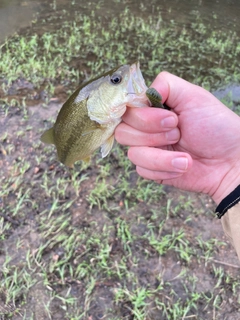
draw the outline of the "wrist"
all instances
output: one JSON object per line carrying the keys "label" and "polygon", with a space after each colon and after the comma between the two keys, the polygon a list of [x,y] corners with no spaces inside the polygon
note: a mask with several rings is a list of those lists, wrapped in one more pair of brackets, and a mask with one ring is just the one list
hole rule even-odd
{"label": "wrist", "polygon": [[223,199],[217,207],[215,211],[219,219],[231,208],[237,204],[239,201],[240,203],[240,185],[238,185],[234,190]]}
{"label": "wrist", "polygon": [[233,169],[235,170],[232,170],[226,175],[225,176],[219,185],[217,189],[213,195],[211,196],[214,201],[217,205],[225,198],[236,188],[240,185],[240,170],[236,170],[236,168]]}

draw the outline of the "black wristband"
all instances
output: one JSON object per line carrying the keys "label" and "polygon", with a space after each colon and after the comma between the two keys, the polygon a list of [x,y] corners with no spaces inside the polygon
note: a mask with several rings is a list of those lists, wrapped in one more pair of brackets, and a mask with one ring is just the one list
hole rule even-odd
{"label": "black wristband", "polygon": [[240,201],[240,184],[239,186],[235,188],[232,192],[223,199],[217,207],[215,211],[215,212],[220,220],[221,218],[227,211],[228,210]]}

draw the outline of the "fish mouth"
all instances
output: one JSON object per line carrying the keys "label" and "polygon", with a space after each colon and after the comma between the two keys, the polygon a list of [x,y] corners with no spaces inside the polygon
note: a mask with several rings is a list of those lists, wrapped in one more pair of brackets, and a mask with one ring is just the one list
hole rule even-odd
{"label": "fish mouth", "polygon": [[134,62],[130,67],[129,74],[129,78],[127,86],[127,92],[130,97],[128,102],[128,106],[137,107],[143,107],[150,106],[150,105],[145,93],[148,88],[145,83],[142,73],[140,69],[140,63],[138,62]]}

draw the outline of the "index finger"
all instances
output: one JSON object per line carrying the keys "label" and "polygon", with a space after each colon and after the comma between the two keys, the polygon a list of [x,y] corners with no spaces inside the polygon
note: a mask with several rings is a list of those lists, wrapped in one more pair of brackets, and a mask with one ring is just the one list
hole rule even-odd
{"label": "index finger", "polygon": [[176,114],[170,111],[164,109],[160,109],[151,107],[144,108],[127,108],[127,110],[123,116],[122,119],[125,123],[138,130],[143,132],[150,133],[158,133],[163,131],[167,131],[177,126],[178,122],[178,118]]}

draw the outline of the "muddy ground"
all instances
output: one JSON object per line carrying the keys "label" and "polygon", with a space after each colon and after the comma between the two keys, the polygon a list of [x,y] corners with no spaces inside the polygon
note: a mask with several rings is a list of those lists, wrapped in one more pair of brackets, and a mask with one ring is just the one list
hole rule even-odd
{"label": "muddy ground", "polygon": [[[226,19],[226,11],[232,17],[239,6],[223,2],[228,8],[210,14],[207,6],[197,1],[185,2],[180,6],[178,0],[160,4],[154,0],[142,3],[134,1],[114,1],[114,7],[103,1],[93,7],[90,2],[41,1],[45,9],[28,28],[20,30],[18,34],[6,40],[0,48],[0,319],[30,319],[143,320],[174,320],[185,319],[240,320],[240,265],[235,252],[223,232],[220,222],[214,214],[215,206],[211,199],[204,195],[189,193],[138,178],[133,165],[127,160],[127,149],[116,144],[108,157],[102,160],[98,151],[94,155],[90,164],[79,162],[71,170],[58,162],[55,147],[44,145],[40,140],[41,133],[52,125],[62,104],[77,85],[104,70],[131,59],[140,59],[143,72],[148,83],[163,69],[173,72],[212,91],[238,114],[240,109],[239,86],[239,29],[235,19]],[[212,10],[218,7],[218,3],[211,2]]]}
{"label": "muddy ground", "polygon": [[[60,98],[56,96],[47,108],[40,103],[32,107],[9,107],[6,115],[6,105],[1,107],[0,129],[1,143],[0,163],[1,179],[0,215],[1,219],[1,253],[0,257],[2,286],[1,293],[0,312],[2,319],[178,319],[239,319],[239,274],[240,266],[236,254],[223,233],[221,225],[213,213],[215,207],[211,200],[206,196],[184,192],[168,187],[146,182],[138,178],[134,170],[126,157],[126,149],[116,146],[109,157],[103,160],[97,153],[89,166],[81,167],[81,162],[73,169],[66,168],[57,161],[54,148],[44,146],[39,140],[41,131],[54,119],[61,104]],[[140,305],[136,309],[132,295],[141,288],[148,291]],[[176,303],[180,311],[173,311]],[[116,298],[117,293],[122,290],[122,294]],[[84,266],[78,271],[78,265]],[[161,241],[167,242],[161,245]]]}

